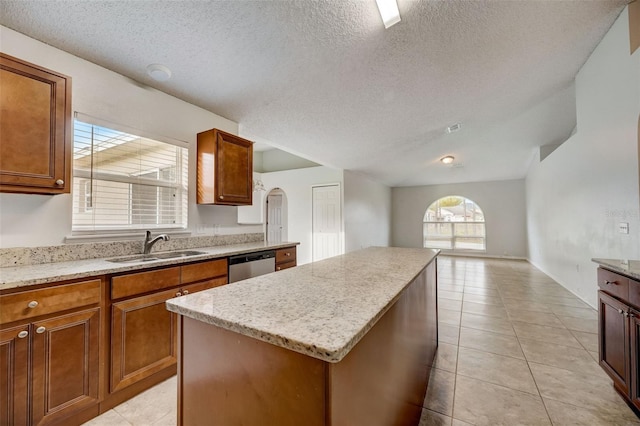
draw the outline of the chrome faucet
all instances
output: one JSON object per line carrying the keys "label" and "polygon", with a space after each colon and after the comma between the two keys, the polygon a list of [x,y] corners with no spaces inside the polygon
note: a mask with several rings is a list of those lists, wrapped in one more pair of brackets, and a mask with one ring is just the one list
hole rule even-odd
{"label": "chrome faucet", "polygon": [[160,234],[151,240],[151,232],[147,230],[146,233],[143,250],[143,254],[149,254],[154,244],[160,240],[167,241],[171,238],[166,234]]}

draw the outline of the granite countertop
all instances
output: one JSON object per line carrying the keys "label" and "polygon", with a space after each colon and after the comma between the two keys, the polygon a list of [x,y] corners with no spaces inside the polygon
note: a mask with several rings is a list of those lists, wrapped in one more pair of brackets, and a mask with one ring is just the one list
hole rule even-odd
{"label": "granite countertop", "polygon": [[162,259],[151,261],[141,261],[121,263],[110,262],[105,258],[101,258],[51,263],[0,268],[0,290],[15,288],[102,275],[134,271],[144,269],[219,258],[269,249],[275,249],[285,247],[289,247],[300,244],[296,242],[271,243],[259,242],[209,247],[200,247],[189,249],[195,251],[204,252],[204,254],[190,256],[182,258]]}
{"label": "granite countertop", "polygon": [[210,324],[329,362],[339,362],[396,301],[405,287],[439,254],[438,250],[424,249],[372,247],[362,250],[266,275],[168,300],[167,308],[171,311]]}
{"label": "granite countertop", "polygon": [[611,270],[622,274],[640,281],[640,260],[609,259],[593,258],[592,261],[599,264],[604,267]]}

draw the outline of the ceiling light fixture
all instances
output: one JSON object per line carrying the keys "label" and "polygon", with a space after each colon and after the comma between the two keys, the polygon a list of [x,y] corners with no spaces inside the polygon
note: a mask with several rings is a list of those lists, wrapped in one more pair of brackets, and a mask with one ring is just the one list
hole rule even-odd
{"label": "ceiling light fixture", "polygon": [[401,21],[399,11],[396,0],[376,0],[377,5],[383,22],[386,29]]}
{"label": "ceiling light fixture", "polygon": [[452,156],[446,156],[440,159],[440,161],[444,164],[451,164],[456,159]]}
{"label": "ceiling light fixture", "polygon": [[446,128],[447,133],[451,133],[459,131],[461,127],[460,123],[457,123],[450,126]]}
{"label": "ceiling light fixture", "polygon": [[153,79],[157,81],[162,82],[169,80],[171,78],[172,74],[171,70],[167,67],[163,65],[159,64],[152,64],[147,66],[147,74]]}

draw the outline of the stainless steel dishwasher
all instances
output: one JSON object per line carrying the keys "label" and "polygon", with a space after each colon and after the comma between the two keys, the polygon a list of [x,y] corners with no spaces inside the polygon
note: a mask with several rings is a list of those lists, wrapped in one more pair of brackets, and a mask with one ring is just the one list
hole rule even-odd
{"label": "stainless steel dishwasher", "polygon": [[266,251],[256,252],[250,254],[238,255],[229,257],[229,283],[235,282],[249,278],[273,272],[275,271],[275,251],[271,250]]}

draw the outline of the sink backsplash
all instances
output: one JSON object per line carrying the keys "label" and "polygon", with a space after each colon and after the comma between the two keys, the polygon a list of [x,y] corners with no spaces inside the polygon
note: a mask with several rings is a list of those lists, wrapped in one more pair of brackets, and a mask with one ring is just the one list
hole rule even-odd
{"label": "sink backsplash", "polygon": [[[73,244],[68,244],[57,246],[29,247],[6,248],[0,249],[0,267],[25,266],[46,263],[51,263],[99,258],[104,258],[137,254],[141,253],[143,242],[139,241],[104,242]],[[168,241],[161,241],[154,246],[153,251],[181,250],[202,247],[207,247],[259,242],[264,240],[264,233],[238,234],[174,238]]]}

